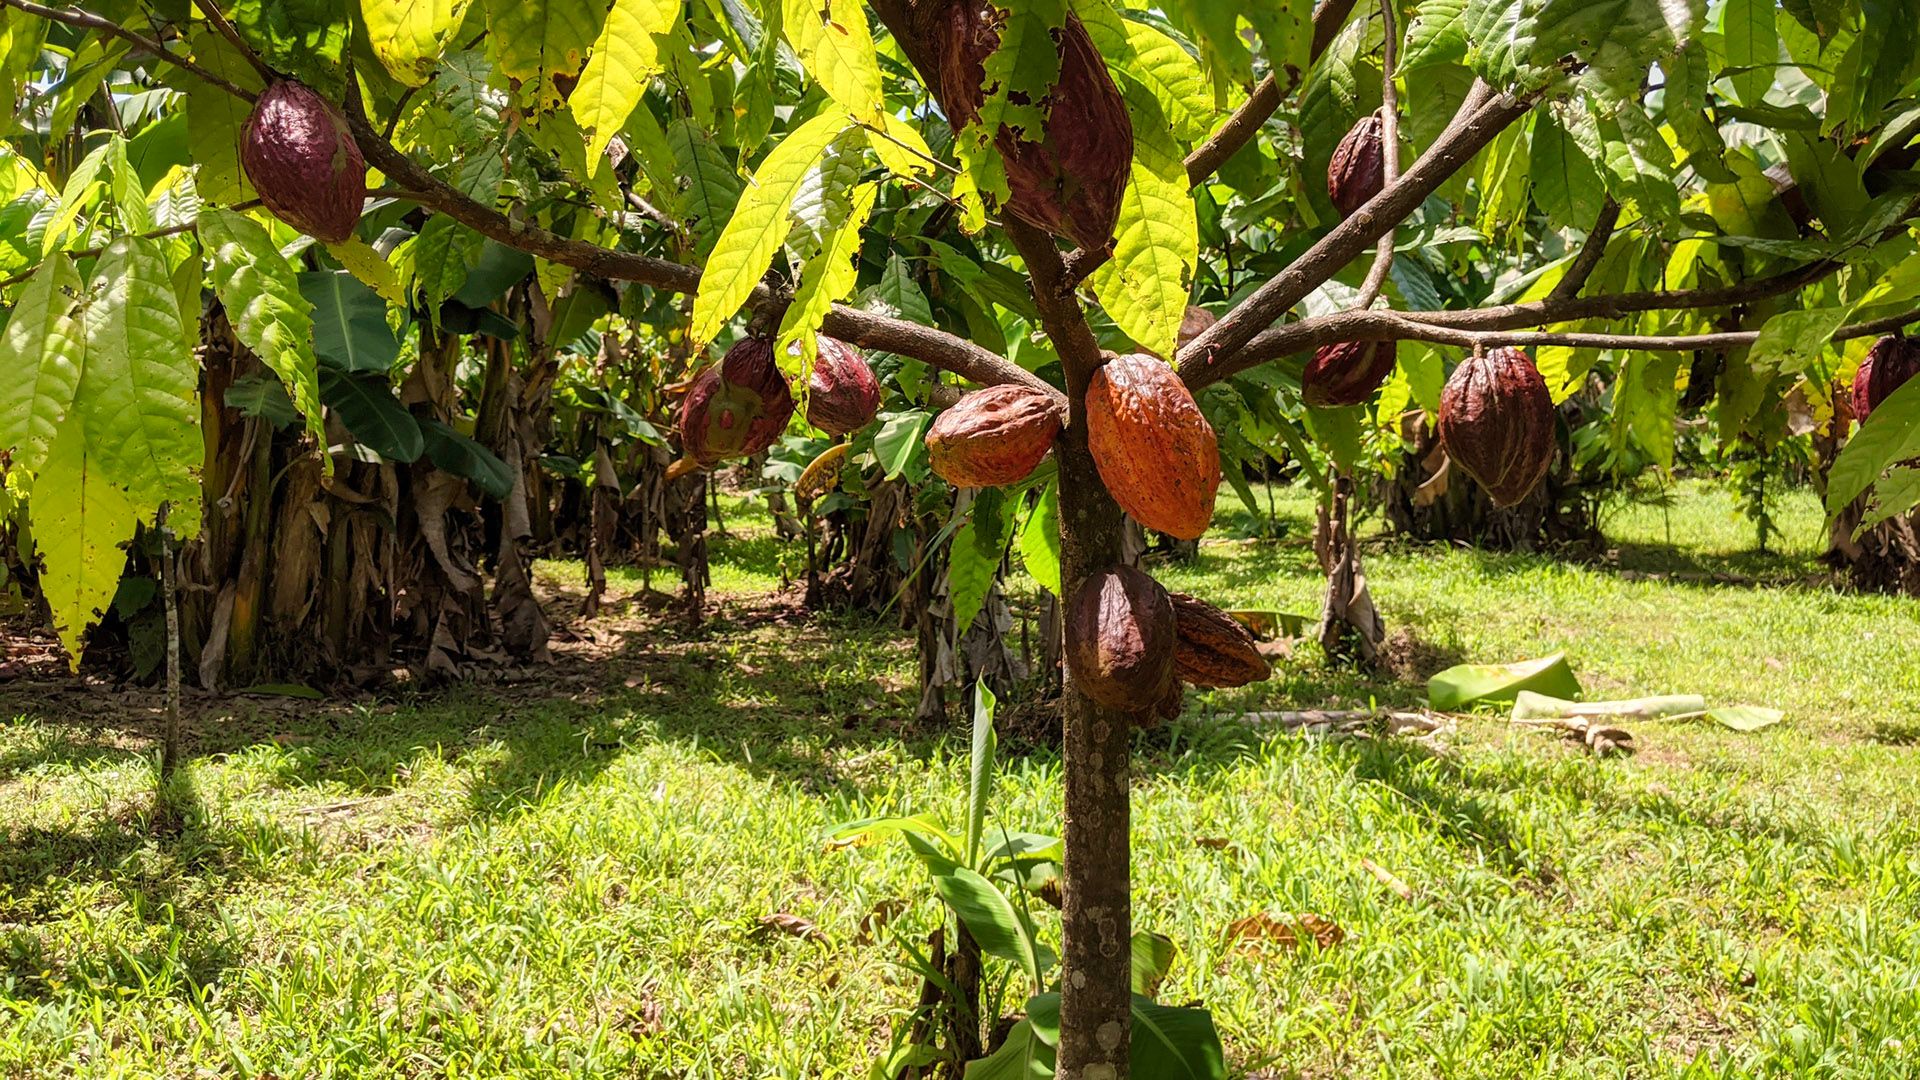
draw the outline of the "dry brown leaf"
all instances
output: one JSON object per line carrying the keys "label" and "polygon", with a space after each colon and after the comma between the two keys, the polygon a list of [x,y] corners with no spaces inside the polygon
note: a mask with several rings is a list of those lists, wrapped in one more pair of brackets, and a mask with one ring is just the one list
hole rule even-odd
{"label": "dry brown leaf", "polygon": [[784,912],[777,912],[759,917],[758,924],[763,932],[784,934],[805,940],[824,943],[825,937],[814,922],[799,916]]}
{"label": "dry brown leaf", "polygon": [[1270,944],[1288,948],[1297,948],[1310,938],[1322,949],[1342,944],[1346,936],[1344,929],[1330,919],[1314,913],[1283,913],[1275,915],[1264,912],[1235,921],[1226,932],[1227,942],[1236,946],[1239,951],[1258,951],[1262,945]]}
{"label": "dry brown leaf", "polygon": [[907,900],[893,898],[878,900],[860,922],[855,942],[865,944],[875,940],[883,929],[907,908]]}

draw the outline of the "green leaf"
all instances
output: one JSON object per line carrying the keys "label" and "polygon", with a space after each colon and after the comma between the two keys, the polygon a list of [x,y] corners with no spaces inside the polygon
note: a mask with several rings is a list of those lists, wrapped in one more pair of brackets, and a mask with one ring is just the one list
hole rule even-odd
{"label": "green leaf", "polygon": [[1836,516],[1880,478],[1889,467],[1920,455],[1920,378],[1910,379],[1874,409],[1837,456],[1828,476],[1827,508],[1829,516]]}
{"label": "green leaf", "polygon": [[1463,664],[1449,668],[1431,677],[1428,683],[1430,707],[1440,711],[1456,711],[1471,705],[1512,702],[1522,689],[1569,700],[1580,697],[1581,689],[1562,651],[1543,658],[1502,665]]}
{"label": "green leaf", "polygon": [[436,215],[427,221],[416,236],[405,244],[404,251],[396,253],[403,267],[411,263],[411,274],[402,275],[413,291],[421,296],[428,311],[435,311],[447,299],[457,293],[465,281],[469,268],[480,256],[485,241],[482,235],[446,216]]}
{"label": "green leaf", "polygon": [[1134,127],[1135,153],[1116,228],[1112,257],[1093,276],[1091,284],[1104,309],[1130,338],[1144,349],[1163,357],[1173,357],[1180,325],[1186,314],[1199,247],[1197,217],[1183,158],[1157,102],[1138,87],[1129,84],[1125,92]]}
{"label": "green leaf", "polygon": [[1052,958],[1036,939],[1030,922],[989,879],[964,866],[956,866],[943,873],[936,873],[933,879],[936,890],[964,924],[986,954],[1013,962],[1031,987],[1041,985],[1043,975]]}
{"label": "green leaf", "polygon": [[1415,15],[1408,25],[1400,66],[1400,72],[1409,73],[1424,67],[1462,63],[1466,58],[1468,50],[1464,21],[1467,0],[1422,0]]}
{"label": "green leaf", "polygon": [[1730,70],[1728,77],[1735,99],[1743,105],[1758,105],[1775,81],[1780,55],[1775,0],[1727,0],[1721,19],[1722,47]]}
{"label": "green leaf", "polygon": [[351,237],[344,242],[326,245],[328,251],[357,279],[371,288],[385,301],[394,305],[404,305],[406,300],[405,292],[397,272],[389,261],[364,241],[356,237]]}
{"label": "green leaf", "polygon": [[1147,998],[1152,998],[1169,972],[1179,951],[1172,939],[1164,935],[1145,931],[1135,931],[1131,939],[1132,971],[1132,992]]}
{"label": "green leaf", "polygon": [[417,419],[398,402],[385,377],[364,373],[350,373],[328,368],[321,371],[320,382],[323,399],[358,443],[392,461],[409,462],[417,460],[425,450],[425,436]]}
{"label": "green leaf", "polygon": [[882,415],[874,437],[874,452],[887,480],[899,479],[924,452],[922,438],[931,421],[931,415],[920,409]]}
{"label": "green leaf", "polygon": [[957,635],[964,636],[978,614],[998,573],[1007,548],[1012,522],[1003,491],[998,488],[982,488],[976,492],[965,521],[954,535],[949,564],[949,588]]}
{"label": "green leaf", "polygon": [[1765,707],[1741,705],[1710,708],[1705,714],[1706,718],[1735,731],[1746,732],[1756,731],[1780,722],[1784,717],[1784,711]]}
{"label": "green leaf", "polygon": [[425,452],[436,467],[474,482],[483,491],[497,500],[504,500],[511,494],[516,478],[511,468],[489,449],[439,420],[428,418],[419,423],[424,437]]}
{"label": "green leaf", "polygon": [[270,372],[256,371],[242,377],[229,386],[223,396],[224,403],[250,417],[266,419],[277,428],[283,428],[300,421],[300,415],[279,378]]}
{"label": "green leaf", "polygon": [[1056,1051],[1037,1036],[1030,1020],[1021,1020],[1012,1027],[1002,1045],[992,1055],[968,1062],[965,1067],[964,1080],[1047,1080],[1055,1075]]}
{"label": "green leaf", "polygon": [[1596,220],[1605,198],[1605,188],[1599,173],[1585,152],[1547,112],[1537,118],[1530,153],[1530,172],[1535,200],[1556,226],[1587,228]]}
{"label": "green leaf", "polygon": [[93,297],[86,311],[86,357],[72,413],[96,436],[86,454],[107,481],[121,486],[140,517],[147,517],[163,502],[171,504],[169,523],[176,534],[187,539],[198,532],[201,496],[197,474],[204,457],[198,396],[199,364],[192,350],[198,323],[184,318],[161,240],[121,237],[107,246],[94,265]]}
{"label": "green leaf", "polygon": [[1043,588],[1057,597],[1062,596],[1058,493],[1057,482],[1049,482],[1043,489],[1020,534],[1018,544],[1023,562],[1030,576]]}
{"label": "green leaf", "polygon": [[1158,104],[1180,142],[1191,143],[1206,138],[1218,109],[1199,63],[1180,43],[1154,26],[1122,18],[1102,0],[1075,0],[1074,9],[1099,51],[1119,76],[1137,82]]}
{"label": "green leaf", "polygon": [[789,344],[799,340],[804,365],[810,368],[817,353],[817,333],[833,305],[850,294],[858,281],[860,234],[871,214],[878,191],[878,184],[866,183],[855,190],[847,215],[827,236],[821,250],[808,261],[802,271],[800,285],[782,320],[776,345],[776,357],[786,357]]}
{"label": "green leaf", "polygon": [[993,692],[983,679],[975,681],[970,755],[966,850],[966,861],[971,864],[979,861],[982,833],[991,793],[996,749],[994,722],[997,701]]}
{"label": "green leaf", "polygon": [[1227,1074],[1222,1046],[1210,1012],[1204,1009],[1165,1006],[1135,994],[1132,1007],[1133,1025],[1130,1058],[1132,1075],[1173,1080],[1225,1080]]}
{"label": "green leaf", "polygon": [[661,36],[670,31],[681,13],[681,0],[615,0],[576,87],[568,100],[575,120],[588,139],[587,156],[592,168],[598,172],[610,139],[621,130],[640,102],[649,81],[665,67],[660,56]]}
{"label": "green leaf", "polygon": [[348,272],[314,271],[299,274],[300,290],[312,306],[314,326],[314,350],[319,361],[343,371],[387,373],[400,353],[400,343],[386,321],[387,305],[379,296]]}
{"label": "green leaf", "polygon": [[789,212],[798,189],[827,146],[847,126],[848,117],[844,110],[833,105],[782,138],[755,172],[706,263],[694,303],[690,336],[698,343],[710,342],[744,304],[784,243],[792,225]]}
{"label": "green leaf", "polygon": [[885,110],[879,67],[863,4],[858,0],[781,0],[783,32],[803,64],[829,96],[857,121],[885,132],[891,119]]}
{"label": "green leaf", "polygon": [[498,72],[531,88],[534,108],[544,112],[562,103],[562,95],[554,79],[578,75],[590,49],[600,36],[605,8],[592,0],[487,0],[488,52]]}
{"label": "green leaf", "polygon": [[109,479],[100,463],[88,455],[90,440],[84,423],[77,415],[63,423],[43,463],[27,513],[43,564],[39,585],[51,611],[54,628],[68,654],[71,670],[78,671],[85,631],[99,619],[113,599],[127,558],[121,546],[132,537],[142,514],[120,485]]}
{"label": "green leaf", "polygon": [[0,448],[11,450],[10,466],[33,474],[40,470],[74,401],[82,373],[86,342],[80,307],[82,282],[68,255],[56,253],[46,258],[22,288],[0,339]]}
{"label": "green leaf", "polygon": [[433,73],[441,55],[463,23],[471,0],[360,0],[362,22],[375,55],[394,78],[405,86],[422,86]]}
{"label": "green leaf", "polygon": [[264,227],[244,214],[207,208],[197,220],[202,247],[212,261],[211,281],[231,320],[236,336],[280,377],[318,445],[325,448],[326,438],[319,398],[317,362],[314,350],[313,306],[302,293],[293,265],[279,253]]}
{"label": "green leaf", "polygon": [[678,119],[667,129],[666,138],[673,155],[676,169],[686,184],[675,201],[681,218],[697,236],[696,253],[704,256],[712,249],[724,224],[729,221],[741,196],[741,185],[738,175],[712,138],[687,121]]}

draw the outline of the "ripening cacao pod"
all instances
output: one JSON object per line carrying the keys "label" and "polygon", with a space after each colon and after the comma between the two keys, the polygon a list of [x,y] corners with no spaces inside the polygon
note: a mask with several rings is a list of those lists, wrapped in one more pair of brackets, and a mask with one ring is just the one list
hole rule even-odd
{"label": "ripening cacao pod", "polygon": [[1221,474],[1216,435],[1189,391],[1167,363],[1137,354],[1114,358],[1097,370],[1087,392],[1087,440],[1101,478],[1118,504],[1144,526],[1185,540],[1197,539],[1209,527]]}
{"label": "ripening cacao pod", "polygon": [[1271,673],[1270,664],[1258,651],[1254,637],[1248,629],[1223,611],[1194,597],[1180,593],[1172,593],[1176,634],[1175,670],[1179,679],[1194,686],[1206,688],[1233,688],[1268,679]]}
{"label": "ripening cacao pod", "polygon": [[880,403],[880,388],[873,372],[857,347],[821,334],[818,338],[817,354],[809,381],[806,420],[813,426],[830,435],[838,437],[863,428],[874,419]]}
{"label": "ripening cacao pod", "polygon": [[1161,699],[1154,707],[1150,716],[1143,721],[1140,726],[1150,727],[1157,726],[1160,722],[1177,720],[1183,709],[1185,686],[1178,676],[1170,679],[1167,690]]}
{"label": "ripening cacao pod", "polygon": [[1553,459],[1555,412],[1546,384],[1527,356],[1517,348],[1496,348],[1483,355],[1470,356],[1454,370],[1443,389],[1438,418],[1439,435],[1449,457],[1487,490],[1497,508],[1518,504],[1544,477]]}
{"label": "ripening cacao pod", "polygon": [[718,364],[711,365],[694,379],[683,402],[678,422],[683,454],[705,468],[725,459],[749,456],[767,449],[785,430],[795,405],[787,382],[775,362],[772,342],[764,338],[745,338],[731,348]]}
{"label": "ripening cacao pod", "polygon": [[1148,574],[1123,564],[1091,574],[1075,587],[1065,618],[1066,658],[1075,684],[1094,701],[1112,708],[1137,713],[1155,709],[1162,704],[1173,676],[1176,641],[1173,607],[1168,592]]}
{"label": "ripening cacao pod", "polygon": [[933,471],[957,487],[988,487],[1014,483],[1025,478],[1047,454],[1063,425],[1062,407],[1054,397],[1038,389],[1020,384],[1002,384],[966,394],[936,417],[924,439]]}
{"label": "ripening cacao pod", "polygon": [[1302,378],[1302,397],[1307,405],[1321,407],[1335,407],[1356,405],[1367,401],[1393,371],[1397,356],[1397,343],[1393,341],[1349,341],[1319,347],[1306,366]]}
{"label": "ripening cacao pod", "polygon": [[[1015,131],[1003,125],[995,134],[994,145],[1003,160],[1010,195],[1004,208],[1018,219],[1091,250],[1103,249],[1111,242],[1133,157],[1133,135],[1126,103],[1081,20],[1070,13],[1055,37],[1060,66],[1058,77],[1041,103],[1047,117],[1040,131]],[[977,121],[984,98],[985,62],[997,50],[1005,14],[992,0],[949,0],[925,5],[923,38],[938,52],[939,69],[931,87],[956,131]]]}
{"label": "ripening cacao pod", "polygon": [[1384,188],[1384,123],[1377,111],[1356,124],[1336,147],[1328,167],[1328,193],[1331,201],[1343,216],[1350,216]]}
{"label": "ripening cacao pod", "polygon": [[1855,420],[1864,423],[1871,411],[1920,371],[1920,342],[1897,334],[1882,337],[1876,341],[1857,369],[1852,385],[1851,404]]}
{"label": "ripening cacao pod", "polygon": [[242,167],[263,204],[279,219],[308,235],[330,244],[348,240],[359,222],[366,194],[366,164],[343,115],[333,103],[303,84],[284,79],[267,87],[259,96],[245,124],[240,149]]}

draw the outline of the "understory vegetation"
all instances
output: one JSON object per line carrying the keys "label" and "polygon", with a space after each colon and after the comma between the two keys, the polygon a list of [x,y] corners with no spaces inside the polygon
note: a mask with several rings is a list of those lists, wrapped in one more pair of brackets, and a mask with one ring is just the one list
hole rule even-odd
{"label": "understory vegetation", "polygon": [[[863,619],[804,616],[782,589],[802,557],[757,506],[732,498],[712,547],[714,613],[697,630],[654,610],[636,572],[615,568],[602,615],[568,622],[585,575],[578,563],[540,563],[535,584],[556,616],[555,663],[443,689],[325,702],[279,697],[189,698],[188,758],[171,782],[177,820],[154,815],[157,692],[25,680],[6,685],[0,746],[0,1075],[865,1077],[919,988],[901,961],[943,914],[904,846],[829,847],[825,833],[850,818],[924,811],[957,818],[967,790],[965,723],[918,725],[912,637]],[[1235,1076],[1898,1076],[1920,1049],[1920,600],[1836,592],[1818,559],[1826,534],[1812,493],[1780,495],[1768,554],[1759,556],[1732,490],[1688,481],[1674,507],[1609,507],[1606,558],[1585,562],[1410,544],[1360,529],[1395,675],[1363,678],[1302,647],[1264,685],[1190,696],[1182,719],[1136,737],[1134,921],[1179,947],[1161,1000],[1209,1003]],[[1329,738],[1284,729],[1265,714],[1308,708],[1418,707],[1426,674],[1457,661],[1509,661],[1565,648],[1592,698],[1683,692],[1786,709],[1786,722],[1753,734],[1686,724],[1635,724],[1639,754],[1612,759],[1486,714],[1433,736]],[[1313,614],[1325,584],[1311,551],[1311,494],[1277,490],[1272,522],[1226,507],[1194,562],[1154,568],[1167,585],[1231,605]],[[1060,817],[1061,763],[1044,730],[1003,738],[988,827],[1048,827]],[[1339,939],[1288,945],[1229,936],[1234,921],[1261,914],[1330,920]]]}

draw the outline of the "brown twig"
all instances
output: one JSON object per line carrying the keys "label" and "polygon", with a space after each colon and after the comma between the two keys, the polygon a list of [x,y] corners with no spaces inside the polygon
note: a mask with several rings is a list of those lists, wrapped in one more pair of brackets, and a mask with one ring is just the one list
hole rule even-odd
{"label": "brown twig", "polygon": [[240,35],[237,30],[219,8],[216,0],[195,0],[196,4],[218,33],[223,37],[244,57],[260,76],[264,84],[270,85],[280,77]]}
{"label": "brown twig", "polygon": [[25,0],[0,0],[2,4],[45,19],[89,30],[95,30],[116,36],[158,59],[174,64],[214,86],[251,103],[258,96],[215,74],[191,60],[171,52],[160,43],[121,26],[116,21],[76,9],[56,9]]}
{"label": "brown twig", "polygon": [[1609,196],[1605,201],[1583,245],[1561,280],[1548,295],[1548,301],[1564,301],[1577,297],[1598,265],[1617,224],[1621,209],[1620,204]]}

